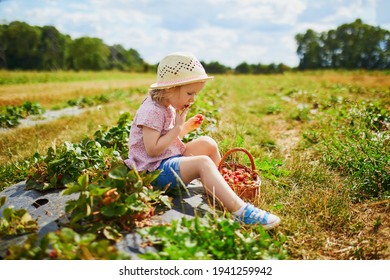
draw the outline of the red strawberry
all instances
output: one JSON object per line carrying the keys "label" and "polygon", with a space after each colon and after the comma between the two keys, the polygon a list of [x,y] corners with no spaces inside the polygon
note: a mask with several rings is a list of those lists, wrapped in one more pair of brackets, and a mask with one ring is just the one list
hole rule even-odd
{"label": "red strawberry", "polygon": [[204,118],[204,116],[200,114],[199,114],[195,116],[195,121],[197,124],[201,124],[203,122]]}

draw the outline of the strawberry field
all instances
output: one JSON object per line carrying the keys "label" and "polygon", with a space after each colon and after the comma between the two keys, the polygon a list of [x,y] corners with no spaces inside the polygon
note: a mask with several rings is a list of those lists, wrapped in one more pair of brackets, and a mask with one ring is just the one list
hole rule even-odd
{"label": "strawberry field", "polygon": [[[222,155],[236,147],[247,150],[253,157],[254,172],[261,182],[259,190],[247,199],[258,206],[275,213],[282,218],[281,226],[266,232],[260,227],[245,227],[233,221],[223,207],[211,197],[202,196],[213,211],[196,215],[191,219],[175,220],[168,224],[154,224],[153,219],[171,209],[173,198],[181,197],[182,193],[153,189],[149,183],[159,174],[130,171],[122,164],[128,153],[127,142],[132,118],[146,94],[148,86],[154,81],[154,75],[126,74],[118,72],[80,73],[54,73],[0,72],[0,191],[24,181],[26,191],[33,190],[40,193],[57,192],[62,196],[77,197],[68,200],[63,210],[65,219],[58,221],[59,229],[38,238],[37,223],[27,210],[7,207],[7,196],[0,196],[0,242],[21,236],[27,236],[23,243],[7,246],[3,259],[124,259],[130,258],[115,246],[129,233],[137,233],[144,238],[144,244],[157,249],[137,256],[147,259],[390,259],[389,235],[390,169],[390,81],[388,72],[351,72],[319,71],[315,72],[292,72],[276,75],[219,75],[206,86],[190,109],[189,116],[203,117],[203,126],[184,137],[184,143],[202,135],[209,135],[218,142]],[[29,117],[39,121],[45,111],[60,110],[71,107],[81,107],[85,109],[81,114],[61,117],[44,123],[20,126],[18,120]],[[257,179],[249,170],[240,169],[232,171],[225,168],[220,171],[232,186],[254,185]],[[239,154],[234,160],[245,166],[251,167],[251,162],[245,154]]]}

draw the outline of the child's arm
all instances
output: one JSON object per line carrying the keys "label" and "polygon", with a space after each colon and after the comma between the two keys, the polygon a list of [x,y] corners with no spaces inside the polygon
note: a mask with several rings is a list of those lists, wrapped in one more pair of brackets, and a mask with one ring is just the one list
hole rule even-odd
{"label": "child's arm", "polygon": [[185,122],[186,116],[188,112],[188,108],[181,113],[176,110],[175,126],[164,135],[161,135],[159,131],[145,126],[142,127],[143,135],[143,140],[146,151],[149,156],[154,157],[159,155],[163,153],[173,142],[177,137],[181,135],[181,133],[184,129]]}
{"label": "child's arm", "polygon": [[176,126],[172,129],[166,134],[162,136],[161,136],[160,132],[151,128],[143,126],[142,130],[143,132],[143,140],[146,151],[149,156],[154,157],[159,155],[165,151],[179,135],[180,132],[182,127]]}

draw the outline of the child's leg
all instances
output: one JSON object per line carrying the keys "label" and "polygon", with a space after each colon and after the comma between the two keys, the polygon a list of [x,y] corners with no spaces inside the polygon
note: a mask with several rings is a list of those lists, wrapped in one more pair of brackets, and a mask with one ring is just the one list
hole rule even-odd
{"label": "child's leg", "polygon": [[210,137],[206,136],[202,136],[186,144],[186,149],[180,163],[180,172],[183,181],[187,184],[195,179],[200,178],[207,191],[214,194],[224,205],[231,213],[239,209],[245,204],[232,190],[223,178],[217,168],[220,162],[221,158],[217,143]]}
{"label": "child's leg", "polygon": [[218,166],[220,162],[221,158],[220,151],[219,153],[218,145],[215,141],[215,140],[210,137],[206,136],[202,136],[186,144],[186,150],[185,150],[183,155],[185,156],[189,156],[204,155],[209,156],[214,163]]}
{"label": "child's leg", "polygon": [[199,178],[201,179],[204,186],[209,193],[214,194],[233,215],[237,219],[247,224],[262,224],[265,229],[269,229],[277,226],[280,222],[280,218],[261,209],[257,208],[250,204],[245,203],[230,187],[219,172],[218,168],[221,158],[217,143],[210,137],[204,136],[192,141],[186,145],[186,149],[183,156],[180,161],[180,172],[182,180],[187,184],[193,180]]}
{"label": "child's leg", "polygon": [[217,167],[210,157],[206,156],[190,156],[186,157],[182,157],[180,163],[180,172],[183,182],[187,184],[193,180],[199,178],[201,179],[204,186],[209,193],[212,194],[214,193],[217,198],[221,201],[228,211],[232,212],[236,211],[245,205],[245,202],[239,197],[236,194],[229,186],[224,179],[220,173]]}

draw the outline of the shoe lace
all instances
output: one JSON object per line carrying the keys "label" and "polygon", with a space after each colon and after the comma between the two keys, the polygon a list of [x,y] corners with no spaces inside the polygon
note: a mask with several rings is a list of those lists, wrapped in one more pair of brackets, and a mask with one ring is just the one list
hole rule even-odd
{"label": "shoe lace", "polygon": [[258,209],[256,209],[250,213],[249,217],[260,221],[261,220],[263,219],[266,213],[266,211]]}

